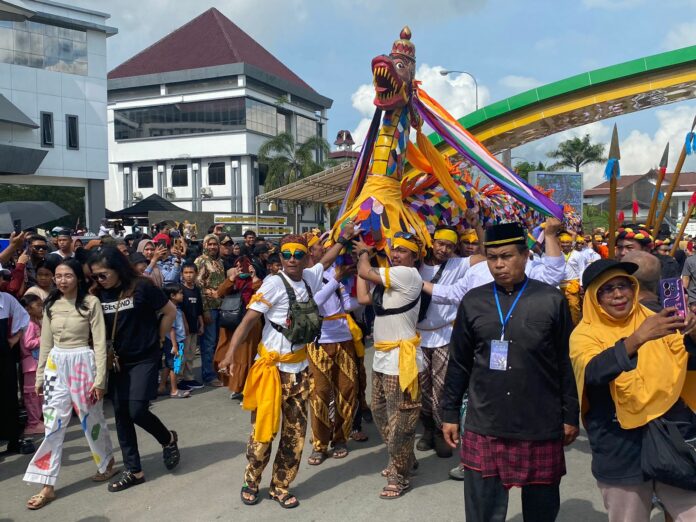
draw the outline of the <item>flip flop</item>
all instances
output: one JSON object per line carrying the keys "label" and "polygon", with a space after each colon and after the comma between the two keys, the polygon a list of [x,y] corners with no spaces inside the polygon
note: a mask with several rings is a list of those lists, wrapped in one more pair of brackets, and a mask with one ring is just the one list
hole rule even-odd
{"label": "flip flop", "polygon": [[[406,494],[411,488],[410,483],[402,485],[398,484],[389,484],[383,488],[381,493],[379,494],[380,499],[389,500],[399,498]],[[394,495],[390,495],[386,493],[397,493]]]}
{"label": "flip flop", "polygon": [[347,446],[344,444],[338,444],[334,447],[333,452],[333,458],[336,459],[341,459],[347,457],[349,453]]}
{"label": "flip flop", "polygon": [[313,451],[308,459],[308,464],[314,466],[320,465],[328,458],[328,454],[325,452]]}
{"label": "flip flop", "polygon": [[177,392],[173,394],[169,394],[169,397],[174,399],[178,399],[189,398],[192,394],[188,391],[181,390],[177,390]]}
{"label": "flip flop", "polygon": [[357,442],[364,442],[368,440],[368,437],[364,432],[356,430],[352,432],[351,431],[350,438],[353,440]]}
{"label": "flip flop", "polygon": [[[36,494],[31,497],[27,502],[27,508],[31,510],[36,510],[40,509],[44,507],[51,502],[56,499],[56,495],[51,497],[41,494]],[[37,503],[33,503],[34,501],[38,501]]]}
{"label": "flip flop", "polygon": [[94,482],[104,482],[108,480],[118,473],[118,471],[114,465],[110,469],[108,468],[104,473],[98,472],[90,478]]}

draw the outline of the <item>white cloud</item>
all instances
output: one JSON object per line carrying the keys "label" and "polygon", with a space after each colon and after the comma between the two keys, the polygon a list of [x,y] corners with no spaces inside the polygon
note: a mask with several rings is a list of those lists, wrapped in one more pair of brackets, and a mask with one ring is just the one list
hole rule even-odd
{"label": "white cloud", "polygon": [[[424,63],[419,66],[416,73],[416,79],[422,82],[422,88],[457,119],[475,110],[476,106],[475,83],[469,75],[454,73],[443,77],[439,72],[445,69],[441,66],[430,66]],[[372,84],[363,84],[358,87],[351,97],[353,107],[359,112],[362,118],[352,134],[356,143],[362,143],[367,132],[375,108],[373,104],[374,90]],[[489,102],[490,94],[487,87],[479,85],[478,92],[478,106],[482,107]]]}
{"label": "white cloud", "polygon": [[596,8],[608,10],[621,10],[636,7],[646,2],[643,0],[582,0],[583,5],[588,8]]}
{"label": "white cloud", "polygon": [[[655,110],[656,130],[653,134],[622,128],[621,118],[617,119],[620,142],[622,175],[641,175],[658,166],[666,144],[670,142],[670,153],[668,171],[673,170],[679,156],[686,132],[690,129],[694,116],[694,104],[677,106],[673,108]],[[614,122],[600,121],[557,134],[515,149],[512,154],[533,161],[541,161],[548,165],[554,161],[546,156],[546,152],[554,149],[560,142],[573,137],[590,134],[592,143],[605,143],[607,151]],[[583,168],[585,188],[590,188],[604,181],[604,164],[595,164]],[[688,157],[683,171],[695,168],[693,155]]]}
{"label": "white cloud", "polygon": [[677,25],[667,32],[662,45],[665,50],[672,50],[694,45],[696,44],[696,21],[691,22],[685,22]]}
{"label": "white cloud", "polygon": [[542,82],[532,77],[513,75],[507,75],[499,80],[500,85],[512,91],[516,94],[525,91],[529,90],[542,85]]}

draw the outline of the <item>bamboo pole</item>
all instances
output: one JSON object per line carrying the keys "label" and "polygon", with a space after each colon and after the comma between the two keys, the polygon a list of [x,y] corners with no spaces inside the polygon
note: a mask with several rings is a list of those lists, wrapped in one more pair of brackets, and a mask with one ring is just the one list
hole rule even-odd
{"label": "bamboo pole", "polygon": [[610,260],[615,258],[615,247],[617,224],[617,178],[613,173],[610,179],[609,222],[608,252]]}
{"label": "bamboo pole", "polygon": [[[657,237],[658,233],[668,209],[672,194],[676,185],[687,155],[686,142],[683,146],[669,186],[668,191],[663,200],[660,212],[655,222],[652,232],[653,237]],[[690,130],[692,133],[696,125],[696,117],[695,117]]]}
{"label": "bamboo pole", "polygon": [[696,208],[696,193],[695,191],[689,202],[688,210],[685,214],[679,231],[674,241],[674,243],[670,252],[670,256],[674,256],[678,247],[679,243],[692,216],[693,216],[694,208]]}
{"label": "bamboo pole", "polygon": [[646,229],[650,231],[655,220],[659,193],[663,181],[665,176],[669,153],[669,143],[667,143],[659,166],[656,183],[652,196],[647,218],[646,223]]}

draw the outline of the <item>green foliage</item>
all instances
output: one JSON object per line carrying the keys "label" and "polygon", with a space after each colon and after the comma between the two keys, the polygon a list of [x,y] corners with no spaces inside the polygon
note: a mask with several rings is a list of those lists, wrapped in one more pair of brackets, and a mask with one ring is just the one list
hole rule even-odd
{"label": "green foliage", "polygon": [[583,228],[587,233],[598,227],[602,227],[607,228],[609,221],[609,215],[608,211],[602,209],[598,206],[585,204],[583,207]]}
{"label": "green foliage", "polygon": [[526,161],[522,161],[514,164],[514,170],[516,174],[524,180],[528,180],[529,172],[536,171],[547,171],[548,167],[541,162],[535,163]]}
{"label": "green foliage", "polygon": [[45,185],[0,184],[0,202],[11,201],[49,201],[55,203],[69,214],[60,219],[41,225],[42,228],[50,229],[56,226],[63,226],[74,228],[79,220],[82,225],[86,224],[85,216],[85,189],[77,187],[60,187]]}
{"label": "green foliage", "polygon": [[573,168],[578,173],[582,166],[594,163],[602,163],[607,159],[604,155],[604,144],[592,144],[590,141],[590,135],[586,134],[583,138],[573,138],[560,143],[556,150],[548,152],[547,156],[558,161],[551,166],[551,170],[559,170],[565,168]]}

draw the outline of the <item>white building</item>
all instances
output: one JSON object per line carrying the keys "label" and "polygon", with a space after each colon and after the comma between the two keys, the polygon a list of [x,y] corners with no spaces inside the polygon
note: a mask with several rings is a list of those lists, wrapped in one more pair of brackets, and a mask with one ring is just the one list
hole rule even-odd
{"label": "white building", "polygon": [[0,6],[0,183],[80,187],[85,190],[87,223],[93,229],[104,215],[104,181],[108,179],[106,65],[106,38],[118,32],[115,28],[104,25],[110,15],[46,0],[1,0]]}
{"label": "white building", "polygon": [[108,74],[108,109],[110,177],[107,190],[107,207],[113,210],[124,208],[154,193],[165,197],[186,211],[254,214],[256,195],[262,193],[265,173],[256,160],[259,147],[269,138],[280,132],[292,131],[298,144],[317,134],[326,138],[326,111],[333,101],[320,95],[215,8],[207,11],[117,67]]}

